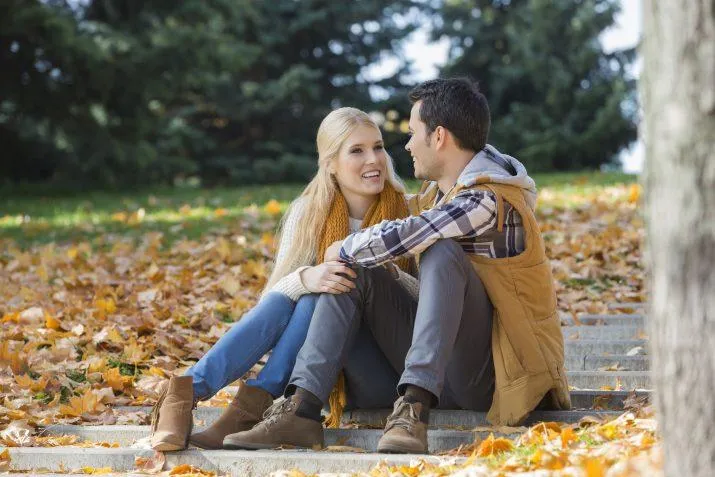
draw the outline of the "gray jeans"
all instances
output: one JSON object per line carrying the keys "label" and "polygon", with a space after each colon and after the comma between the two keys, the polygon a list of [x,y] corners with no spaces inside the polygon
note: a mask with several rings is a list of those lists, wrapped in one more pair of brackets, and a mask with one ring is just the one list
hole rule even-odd
{"label": "gray jeans", "polygon": [[303,388],[313,393],[325,403],[341,369],[345,368],[349,393],[360,407],[390,407],[397,391],[400,395],[409,384],[424,388],[439,398],[440,407],[458,408],[484,411],[490,407],[494,388],[494,372],[491,347],[492,307],[481,281],[475,273],[467,256],[454,240],[446,239],[437,241],[420,256],[420,298],[416,300],[383,268],[357,268],[356,288],[349,293],[320,295],[305,342],[298,355],[289,385]]}

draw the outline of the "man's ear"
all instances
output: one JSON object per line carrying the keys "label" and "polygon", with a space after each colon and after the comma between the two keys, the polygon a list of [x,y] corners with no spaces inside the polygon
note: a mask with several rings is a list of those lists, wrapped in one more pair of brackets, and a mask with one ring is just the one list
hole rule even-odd
{"label": "man's ear", "polygon": [[435,141],[435,145],[436,149],[440,149],[446,146],[448,138],[449,131],[442,126],[437,126],[433,133],[433,136]]}

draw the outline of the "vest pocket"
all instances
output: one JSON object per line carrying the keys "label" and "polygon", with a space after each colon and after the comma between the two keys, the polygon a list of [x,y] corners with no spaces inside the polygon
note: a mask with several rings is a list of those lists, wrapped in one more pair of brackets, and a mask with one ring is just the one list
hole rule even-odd
{"label": "vest pocket", "polygon": [[557,303],[550,262],[547,259],[537,265],[529,267],[513,269],[512,274],[518,296],[524,309],[530,314],[532,319],[538,321],[548,318],[555,312]]}

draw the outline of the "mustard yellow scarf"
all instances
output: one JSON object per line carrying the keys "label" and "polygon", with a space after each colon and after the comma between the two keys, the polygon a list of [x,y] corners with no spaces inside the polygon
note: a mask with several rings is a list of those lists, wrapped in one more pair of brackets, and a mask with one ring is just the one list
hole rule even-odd
{"label": "mustard yellow scarf", "polygon": [[[388,181],[379,197],[368,210],[362,222],[363,229],[377,224],[384,220],[392,220],[407,217],[409,213],[404,195],[395,190]],[[344,196],[338,191],[332,204],[321,235],[321,240],[318,246],[317,255],[317,263],[322,263],[326,249],[335,241],[342,240],[350,233],[348,208]],[[326,420],[326,427],[338,427],[347,401],[346,396],[344,374],[340,373],[338,380],[329,398],[330,414]],[[410,273],[414,271],[414,260],[407,258],[400,258],[394,262],[404,271]]]}

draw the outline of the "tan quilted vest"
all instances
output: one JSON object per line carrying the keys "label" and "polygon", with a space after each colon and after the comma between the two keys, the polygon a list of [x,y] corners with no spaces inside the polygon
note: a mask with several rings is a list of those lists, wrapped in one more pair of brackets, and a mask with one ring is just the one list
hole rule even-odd
{"label": "tan quilted vest", "polygon": [[[546,256],[543,240],[532,209],[528,205],[521,189],[514,186],[489,182],[489,177],[480,177],[472,188],[492,191],[497,198],[498,220],[500,232],[504,222],[504,199],[513,206],[522,217],[525,239],[525,251],[518,256],[505,258],[492,258],[470,255],[472,265],[482,281],[494,306],[492,342],[496,381],[492,406],[487,417],[491,423],[499,425],[519,425],[534,408],[569,409],[571,404],[564,366],[564,343],[556,305],[556,298],[550,264]],[[415,213],[433,207],[437,188],[432,187],[411,199],[411,211]],[[457,185],[440,200],[440,204],[451,200],[465,187]]]}

